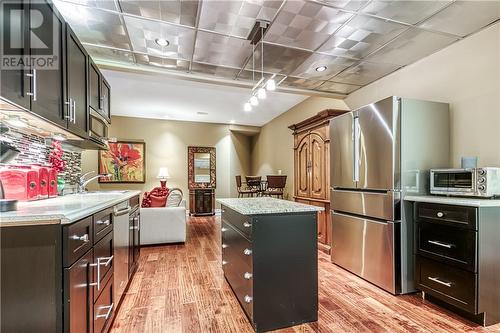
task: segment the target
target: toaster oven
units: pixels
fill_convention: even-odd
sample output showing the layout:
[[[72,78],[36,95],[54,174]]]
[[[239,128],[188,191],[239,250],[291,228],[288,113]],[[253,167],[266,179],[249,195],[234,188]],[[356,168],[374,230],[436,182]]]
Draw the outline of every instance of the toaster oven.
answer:
[[[486,167],[482,168],[460,169],[430,169],[430,194],[456,196],[491,197],[500,196],[500,168],[494,167]]]

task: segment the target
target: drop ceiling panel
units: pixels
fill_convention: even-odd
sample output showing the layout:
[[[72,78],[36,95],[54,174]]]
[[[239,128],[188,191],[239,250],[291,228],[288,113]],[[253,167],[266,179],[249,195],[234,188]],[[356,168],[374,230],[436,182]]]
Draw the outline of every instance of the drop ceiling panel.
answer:
[[[195,27],[196,22],[196,17],[199,4],[198,0],[170,0],[166,1],[134,0],[120,0],[119,2],[122,10],[126,13],[128,13],[149,18],[156,19],[172,23]]]
[[[443,48],[456,41],[458,38],[448,36],[448,35],[439,34],[417,29],[412,29],[402,34],[393,41],[378,51],[368,57],[367,60],[379,63],[389,63],[402,65],[406,65],[431,54]]]
[[[347,84],[328,81],[326,81],[319,87],[315,89],[317,90],[343,94],[348,94],[360,88],[362,86],[357,85],[353,85]]]
[[[322,46],[319,50],[320,51],[335,55],[357,58],[363,58],[407,29],[408,27],[404,25],[362,15],[358,15],[345,25]]]
[[[88,45],[84,45],[85,48],[94,60],[99,60],[109,62],[116,62],[133,63],[134,59],[132,53],[133,52],[120,51],[120,50],[98,47]]]
[[[279,45],[269,44],[264,43],[264,71],[267,72],[289,75],[299,67],[307,58],[313,54],[312,52],[284,47]],[[260,43],[255,52],[255,60],[256,68],[261,68],[260,51]],[[252,69],[252,61],[250,60],[246,67],[247,71]]]
[[[266,41],[277,43],[283,45],[313,50],[317,49],[333,33],[353,15],[333,8],[332,8],[315,3],[296,0],[286,2],[284,6],[267,32],[265,38]]]
[[[191,29],[139,18],[125,16],[125,20],[132,44],[133,50],[150,54],[156,56],[190,60],[193,50],[195,31]],[[157,44],[155,40],[159,38],[163,38],[169,41],[169,45],[163,47]]]
[[[322,80],[326,80],[355,63],[355,61],[350,59],[315,53],[314,53],[294,71],[290,74],[293,76],[304,78]],[[315,71],[317,70],[315,69],[322,66],[326,66],[328,68],[322,72]]]
[[[256,83],[260,80],[261,76],[260,68],[259,68],[254,72],[254,76],[252,76],[252,71],[250,70],[245,70],[241,71],[241,72],[237,78],[239,80]],[[284,79],[285,77],[284,75],[269,73],[264,72],[264,78],[266,81],[272,77],[275,81],[277,83]]]
[[[198,31],[194,55],[194,61],[230,67],[243,67],[245,60],[251,53],[251,46],[248,40],[237,38],[224,36],[208,32]]]
[[[414,0],[396,0],[386,1],[376,0],[369,3],[362,11],[363,13],[370,14],[410,24],[415,24],[435,13],[446,5],[450,3],[450,1],[438,1],[434,0],[430,1]]]
[[[362,62],[357,65],[346,70],[333,78],[332,81],[343,83],[358,85],[365,85],[382,77],[398,69],[401,66],[390,64],[378,64],[366,62]]]
[[[192,65],[192,72],[197,74],[201,74],[225,79],[235,79],[240,70],[241,69],[220,66],[216,66],[208,64],[193,62]]]
[[[500,1],[459,1],[455,2],[445,9],[421,24],[421,27],[445,32],[461,36],[465,36],[474,32],[495,21],[500,19]]]
[[[80,4],[85,6],[99,8],[116,11],[117,9],[113,0],[73,0],[71,1],[75,4]],[[58,4],[56,5],[59,5],[60,0],[56,0],[53,2]]]
[[[161,67],[166,69],[182,71],[187,72],[189,68],[189,61],[177,59],[168,58],[155,56],[152,55],[136,54],[135,57],[138,64],[155,66],[157,67]]]
[[[205,29],[229,35],[246,38],[255,24],[256,19],[270,21],[274,18],[282,2],[281,0],[249,0],[245,1],[233,0],[223,1],[209,0],[203,2],[201,9],[199,27]]]
[[[316,80],[308,79],[293,77],[289,76],[283,81],[281,85],[295,88],[306,89],[313,89],[317,88],[325,82],[321,80]]]
[[[318,2],[327,4],[336,8],[349,10],[356,11],[368,3],[366,0],[318,0]]]
[[[80,6],[65,2],[58,2],[57,8],[67,21],[78,36],[81,42],[95,44],[124,49],[130,49],[129,41],[119,15],[110,12],[88,7]]]

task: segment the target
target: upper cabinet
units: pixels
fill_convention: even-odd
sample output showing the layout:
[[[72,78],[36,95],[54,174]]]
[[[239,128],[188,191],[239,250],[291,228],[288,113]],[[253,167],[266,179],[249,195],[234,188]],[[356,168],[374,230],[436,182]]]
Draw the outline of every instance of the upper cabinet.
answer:
[[[2,51],[13,60],[11,66],[1,66],[0,97],[85,139],[89,138],[89,122],[91,109],[100,114],[110,124],[110,86],[88,54],[72,30],[49,0],[42,1],[22,1],[6,5],[2,9],[10,12],[2,14],[0,18],[4,36],[9,36],[10,40],[4,44],[9,46]],[[27,60],[24,66],[14,65],[16,60]]]

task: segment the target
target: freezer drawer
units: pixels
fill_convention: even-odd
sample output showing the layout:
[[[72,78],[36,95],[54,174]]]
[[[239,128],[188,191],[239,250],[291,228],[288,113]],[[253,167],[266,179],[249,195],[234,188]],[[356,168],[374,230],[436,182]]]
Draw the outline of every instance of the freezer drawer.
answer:
[[[333,190],[331,197],[331,204],[334,211],[344,212],[367,216],[385,220],[397,220],[401,217],[395,215],[395,207],[398,202],[399,204],[399,192],[394,192],[390,191],[386,192],[367,192],[340,190]]]
[[[398,232],[399,224],[392,222],[384,222],[333,212],[332,215],[332,247],[331,256],[332,262],[356,274],[374,284],[394,294],[398,292],[396,289],[395,254],[395,235]]]

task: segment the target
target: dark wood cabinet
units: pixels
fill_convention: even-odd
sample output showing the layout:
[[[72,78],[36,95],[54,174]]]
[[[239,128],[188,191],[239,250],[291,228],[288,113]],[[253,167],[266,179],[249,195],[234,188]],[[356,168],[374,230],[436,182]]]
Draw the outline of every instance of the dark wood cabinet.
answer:
[[[189,195],[190,201],[190,215],[195,216],[200,216],[215,215],[215,189],[195,189],[190,191]]]
[[[320,249],[329,254],[331,247],[331,227],[330,206],[330,142],[329,121],[334,117],[345,112],[341,110],[325,110],[320,112],[316,115],[301,122],[288,127],[293,130],[294,140],[294,195],[295,201],[316,206],[323,207],[324,211],[318,213],[318,232],[317,232]]]
[[[318,280],[316,226],[317,215],[313,212],[254,215],[243,215],[222,204],[221,242],[222,264],[224,275],[255,331],[260,332],[274,330],[318,320]]]
[[[101,75],[98,68],[92,60],[89,60],[89,107],[93,109],[94,111],[98,112],[101,108]]]
[[[111,116],[110,111],[110,99],[111,89],[109,83],[102,76],[101,95],[101,113],[104,118],[110,123]]]
[[[70,27],[67,24],[66,43],[66,55],[67,69],[66,73],[67,87],[67,93],[66,100],[68,111],[68,129],[78,135],[85,137],[87,136],[88,125],[87,90],[88,85],[87,68],[87,64],[88,58],[85,50]]]
[[[498,240],[500,236],[500,230],[498,222],[500,218],[500,207],[484,207],[464,206],[463,202],[467,199],[460,199],[459,204],[447,204],[427,202],[414,202],[413,216],[416,223],[415,232],[415,253],[416,257],[415,278],[417,288],[423,291],[424,298],[436,299],[447,304],[450,309],[455,310],[484,325],[494,324],[500,322],[500,292],[498,286],[500,282],[500,265],[496,255],[500,252],[500,246]],[[452,203],[454,199],[445,199]]]

